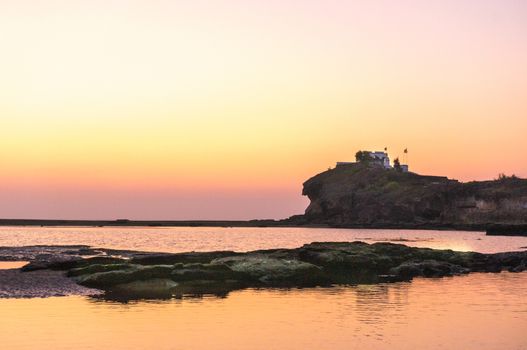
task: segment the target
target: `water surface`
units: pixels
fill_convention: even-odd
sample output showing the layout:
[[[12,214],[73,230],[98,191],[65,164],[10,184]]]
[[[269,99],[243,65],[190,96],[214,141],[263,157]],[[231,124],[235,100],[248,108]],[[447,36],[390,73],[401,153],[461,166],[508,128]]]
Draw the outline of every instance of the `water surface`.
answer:
[[[28,263],[28,261],[0,261],[0,270],[9,269],[18,269],[22,267]]]
[[[527,273],[509,273],[491,274],[475,273],[470,275],[438,279],[418,279],[402,283],[285,290],[281,289],[244,290],[231,292],[224,298],[209,296],[201,297],[185,296],[181,299],[132,301],[121,303],[83,296],[21,299],[0,299],[0,340],[2,349],[204,349],[399,349],[469,349],[488,350],[501,349],[514,350],[527,349]],[[527,246],[527,237],[512,237],[486,236],[480,232],[404,230],[365,230],[278,228],[40,228],[2,227],[0,231],[0,246],[79,244],[111,248],[178,252],[182,251],[231,250],[243,251],[266,248],[287,247],[292,248],[314,241],[391,241],[413,246],[489,252],[520,250]]]
[[[371,243],[379,241],[387,241],[419,247],[425,247],[463,251],[495,252],[527,249],[527,237],[486,236],[483,232],[420,230],[339,229],[317,228],[268,228],[176,227],[158,227],[154,228],[134,227],[0,227],[0,246],[47,245],[60,245],[83,244],[97,247],[168,252],[226,250],[245,251],[272,248],[293,248],[316,241],[354,241],[359,240]]]
[[[473,274],[466,276],[438,279],[417,279],[410,283],[385,284],[365,286],[292,290],[248,290],[232,292],[227,298],[213,298],[131,302],[127,304],[100,301],[84,297],[74,297],[39,299],[0,299],[2,349],[226,349],[450,349],[496,349],[527,349],[527,299],[523,297],[527,291],[527,274]]]

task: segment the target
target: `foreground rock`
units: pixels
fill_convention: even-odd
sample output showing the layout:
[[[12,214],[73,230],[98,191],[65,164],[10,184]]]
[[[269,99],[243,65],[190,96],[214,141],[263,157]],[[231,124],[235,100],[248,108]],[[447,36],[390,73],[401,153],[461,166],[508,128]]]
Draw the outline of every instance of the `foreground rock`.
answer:
[[[112,298],[165,298],[206,294],[225,295],[232,290],[250,287],[297,287],[330,286],[334,284],[349,284],[409,281],[416,277],[441,277],[458,275],[474,272],[521,272],[527,270],[527,252],[516,252],[489,254],[409,247],[401,244],[385,243],[341,242],[310,243],[295,249],[274,249],[240,253],[225,251],[180,253],[174,254],[119,251],[81,247],[58,250],[56,255],[30,254],[25,257],[23,248],[18,248],[18,257],[33,260],[21,270],[29,272],[17,272],[20,276],[33,273],[54,272],[67,276],[81,286],[105,291],[105,296]],[[87,257],[81,253],[88,249],[91,254]],[[9,249],[4,247],[4,254],[9,253]],[[30,253],[33,247],[27,247]],[[44,282],[35,280],[36,284]]]

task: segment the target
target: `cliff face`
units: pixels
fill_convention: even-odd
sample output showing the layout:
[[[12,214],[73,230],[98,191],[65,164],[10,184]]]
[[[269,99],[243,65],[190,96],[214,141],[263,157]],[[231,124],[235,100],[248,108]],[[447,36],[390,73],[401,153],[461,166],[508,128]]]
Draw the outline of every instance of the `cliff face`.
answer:
[[[527,223],[527,179],[509,178],[492,181],[462,183],[444,177],[424,176],[413,173],[403,173],[392,170],[386,170],[372,164],[350,164],[332,169],[315,176],[304,183],[303,193],[311,202],[300,221],[309,224],[324,224],[334,226],[416,226],[425,225],[448,226],[482,226],[490,223],[523,224]]]

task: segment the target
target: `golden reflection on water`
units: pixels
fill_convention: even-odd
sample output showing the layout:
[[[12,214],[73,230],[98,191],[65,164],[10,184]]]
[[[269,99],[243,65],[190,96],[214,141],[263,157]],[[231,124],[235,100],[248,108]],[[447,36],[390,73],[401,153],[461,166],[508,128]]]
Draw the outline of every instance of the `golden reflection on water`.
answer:
[[[527,291],[527,273],[515,274],[504,273],[499,274],[474,274],[460,277],[437,279],[417,279],[410,283],[295,290],[248,290],[232,292],[225,298],[209,297],[162,301],[143,301],[119,303],[81,297],[37,299],[0,299],[0,326],[2,349],[178,349],[450,349],[527,349],[527,301],[524,297]]]
[[[17,269],[22,267],[28,263],[28,261],[0,261],[0,270],[7,269]]]

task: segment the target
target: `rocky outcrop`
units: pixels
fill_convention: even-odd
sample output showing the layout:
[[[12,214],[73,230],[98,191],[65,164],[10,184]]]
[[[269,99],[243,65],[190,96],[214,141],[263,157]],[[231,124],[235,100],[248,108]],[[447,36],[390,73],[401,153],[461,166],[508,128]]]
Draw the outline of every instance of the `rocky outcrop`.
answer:
[[[521,272],[527,270],[527,252],[518,252],[487,254],[410,247],[394,243],[332,242],[310,243],[295,249],[280,249],[262,250],[244,253],[228,252],[199,252],[170,254],[131,252],[117,256],[108,255],[109,250],[100,250],[100,256],[86,258],[73,252],[67,252],[73,259],[65,259],[60,252],[48,267],[38,270],[26,268],[19,275],[34,274],[43,271],[64,271],[67,276],[83,287],[103,290],[107,298],[160,298],[179,297],[186,294],[196,295],[207,294],[225,295],[231,290],[250,287],[297,287],[330,286],[336,284],[351,284],[408,281],[416,277],[444,277],[476,272],[499,272],[505,270],[512,272]],[[44,262],[38,261],[38,253],[28,266],[37,266],[41,268],[49,261],[49,256]]]
[[[414,173],[405,173],[379,167],[374,164],[356,163],[337,167],[317,175],[304,183],[303,192],[311,201],[304,215],[293,217],[288,221],[292,224],[305,225],[324,225],[336,227],[453,227],[473,229],[483,229],[490,224],[527,224],[527,180],[511,177],[490,181],[462,183],[444,177],[419,175]]]

